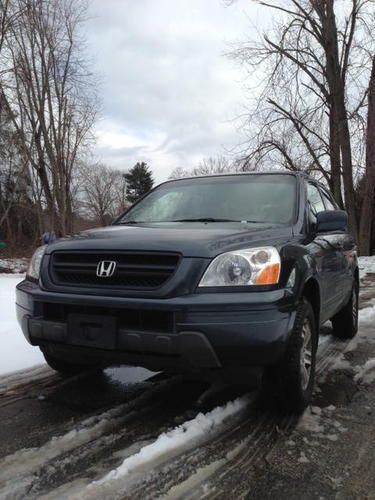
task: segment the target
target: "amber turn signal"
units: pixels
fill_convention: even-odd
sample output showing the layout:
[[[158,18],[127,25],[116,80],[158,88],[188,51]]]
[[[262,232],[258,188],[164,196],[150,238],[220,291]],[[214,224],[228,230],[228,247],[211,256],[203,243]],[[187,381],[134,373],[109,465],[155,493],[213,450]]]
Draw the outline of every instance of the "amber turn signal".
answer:
[[[256,284],[259,285],[268,285],[277,284],[279,280],[280,272],[280,265],[279,263],[275,263],[267,266],[261,271],[256,280]]]

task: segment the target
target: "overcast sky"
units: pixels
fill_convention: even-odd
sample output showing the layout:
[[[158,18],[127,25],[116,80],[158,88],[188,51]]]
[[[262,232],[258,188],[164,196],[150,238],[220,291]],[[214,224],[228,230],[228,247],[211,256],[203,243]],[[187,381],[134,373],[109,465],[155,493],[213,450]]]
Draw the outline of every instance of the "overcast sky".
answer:
[[[239,0],[229,8],[223,0],[91,0],[87,29],[88,47],[94,62],[94,69],[101,79],[102,113],[97,128],[98,142],[96,152],[99,159],[109,165],[127,170],[138,161],[146,161],[152,169],[157,182],[164,181],[175,167],[191,168],[205,157],[221,155],[241,141],[234,118],[242,112],[245,104],[244,75],[238,64],[223,55],[230,50],[231,44],[257,35],[255,28],[264,25],[264,11],[249,0]]]

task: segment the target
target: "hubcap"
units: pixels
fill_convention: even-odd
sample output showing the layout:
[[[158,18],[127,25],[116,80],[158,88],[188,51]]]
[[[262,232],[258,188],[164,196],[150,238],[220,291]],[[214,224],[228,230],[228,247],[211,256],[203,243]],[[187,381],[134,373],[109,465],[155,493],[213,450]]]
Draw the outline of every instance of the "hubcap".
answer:
[[[300,365],[301,379],[302,389],[305,390],[308,386],[310,379],[311,374],[312,356],[312,342],[311,327],[309,319],[305,318],[303,325],[302,332],[302,345],[300,355]]]

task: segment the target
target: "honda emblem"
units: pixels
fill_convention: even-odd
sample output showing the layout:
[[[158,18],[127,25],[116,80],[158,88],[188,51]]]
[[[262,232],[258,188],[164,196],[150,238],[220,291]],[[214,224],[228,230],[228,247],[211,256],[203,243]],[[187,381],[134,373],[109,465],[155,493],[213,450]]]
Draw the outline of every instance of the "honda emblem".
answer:
[[[107,278],[112,277],[114,273],[116,268],[116,262],[114,261],[100,261],[97,266],[96,273],[97,277]]]

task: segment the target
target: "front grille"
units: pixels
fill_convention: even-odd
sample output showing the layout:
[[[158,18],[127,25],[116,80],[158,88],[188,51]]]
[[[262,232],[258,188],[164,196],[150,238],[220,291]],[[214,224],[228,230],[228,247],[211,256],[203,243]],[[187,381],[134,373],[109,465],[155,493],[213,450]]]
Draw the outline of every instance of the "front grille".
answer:
[[[174,273],[178,265],[180,256],[174,253],[166,253],[146,252],[142,253],[132,252],[77,252],[73,251],[69,252],[57,251],[52,254],[50,266],[50,276],[53,283],[60,286],[79,286],[87,288],[124,289],[122,288],[151,290],[161,287]],[[111,261],[116,262],[116,267],[113,275],[109,277],[97,277],[97,268],[100,261]]]

